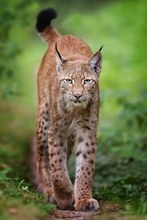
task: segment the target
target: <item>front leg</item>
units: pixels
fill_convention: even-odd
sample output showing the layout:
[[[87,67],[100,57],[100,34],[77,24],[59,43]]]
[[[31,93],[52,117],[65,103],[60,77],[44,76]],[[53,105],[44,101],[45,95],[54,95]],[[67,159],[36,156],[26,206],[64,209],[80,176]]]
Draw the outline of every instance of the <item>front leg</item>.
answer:
[[[73,201],[73,187],[68,175],[66,164],[67,165],[66,145],[65,147],[66,142],[65,142],[63,137],[61,133],[57,131],[61,128],[54,128],[51,130],[49,130],[49,137],[48,141],[49,147],[49,155],[51,172],[51,176],[53,188],[55,199],[58,205],[61,209],[65,209],[70,207],[72,205]]]
[[[99,208],[99,204],[96,200],[92,198],[92,180],[93,176],[94,168],[96,153],[96,134],[94,135],[90,128],[87,128],[86,130],[82,132],[82,135],[77,137],[77,141],[78,147],[77,145],[76,160],[76,177],[74,189],[75,199],[75,209],[78,211],[95,210]]]

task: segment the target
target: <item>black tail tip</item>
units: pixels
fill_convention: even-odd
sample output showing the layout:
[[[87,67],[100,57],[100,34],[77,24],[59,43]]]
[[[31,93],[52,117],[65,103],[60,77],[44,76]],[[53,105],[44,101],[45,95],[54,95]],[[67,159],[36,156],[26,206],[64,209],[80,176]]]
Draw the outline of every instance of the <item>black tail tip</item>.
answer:
[[[37,16],[36,28],[38,32],[40,32],[44,31],[45,28],[50,25],[50,24],[52,20],[53,19],[57,17],[57,14],[55,10],[50,8],[48,9],[41,10]]]

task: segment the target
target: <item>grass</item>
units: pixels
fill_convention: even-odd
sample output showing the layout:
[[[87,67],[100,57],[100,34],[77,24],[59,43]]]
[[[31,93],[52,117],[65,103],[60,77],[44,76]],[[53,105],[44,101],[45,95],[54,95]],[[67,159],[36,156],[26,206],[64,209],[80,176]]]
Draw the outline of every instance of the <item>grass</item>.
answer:
[[[26,180],[21,180],[17,178],[8,177],[9,174],[11,170],[7,168],[4,169],[4,170],[0,172],[0,182],[1,180],[0,189],[0,195],[1,199],[0,201],[1,219],[9,219],[11,215],[13,216],[14,214],[15,218],[13,219],[21,219],[19,218],[28,219],[36,219],[35,216],[41,217],[45,215],[47,213],[52,211],[54,207],[54,205],[48,204],[44,204],[43,201],[43,197],[39,194],[35,192],[33,187],[28,183],[24,181]],[[28,211],[30,208],[31,212]]]

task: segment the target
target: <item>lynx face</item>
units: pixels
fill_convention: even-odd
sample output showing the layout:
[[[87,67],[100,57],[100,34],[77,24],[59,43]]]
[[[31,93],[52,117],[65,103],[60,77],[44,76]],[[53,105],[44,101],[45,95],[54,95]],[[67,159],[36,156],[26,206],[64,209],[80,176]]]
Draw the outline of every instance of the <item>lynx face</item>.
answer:
[[[57,74],[60,85],[60,91],[65,100],[68,105],[81,106],[86,107],[89,102],[93,99],[93,97],[95,90],[98,86],[98,78],[101,68],[101,53],[99,52],[97,53],[85,63],[74,63],[63,58],[59,53],[56,47],[56,53],[57,51],[56,57],[57,67],[56,65]]]
[[[97,85],[98,77],[96,73],[91,70],[90,69],[86,64],[76,64],[72,65],[70,67],[65,65],[61,72],[58,74],[58,78],[60,82],[60,90],[64,96],[64,98],[69,104],[73,104],[75,106],[85,106],[89,103],[92,98],[95,88]]]

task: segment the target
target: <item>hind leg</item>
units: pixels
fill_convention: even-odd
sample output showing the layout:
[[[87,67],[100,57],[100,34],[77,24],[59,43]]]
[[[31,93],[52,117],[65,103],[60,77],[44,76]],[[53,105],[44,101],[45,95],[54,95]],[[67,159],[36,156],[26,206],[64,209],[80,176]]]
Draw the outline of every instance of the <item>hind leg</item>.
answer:
[[[39,187],[44,194],[45,194],[46,200],[51,201],[49,202],[54,202],[54,197],[52,187],[51,177],[50,170],[49,158],[48,145],[48,130],[49,126],[48,117],[48,104],[43,100],[39,107],[37,118],[37,129],[36,142],[37,146],[36,157],[36,162],[37,172],[39,183]]]
[[[67,165],[68,165],[70,157],[72,153],[75,141],[75,136],[72,134],[68,136],[67,141],[67,146],[66,150],[67,154]]]

